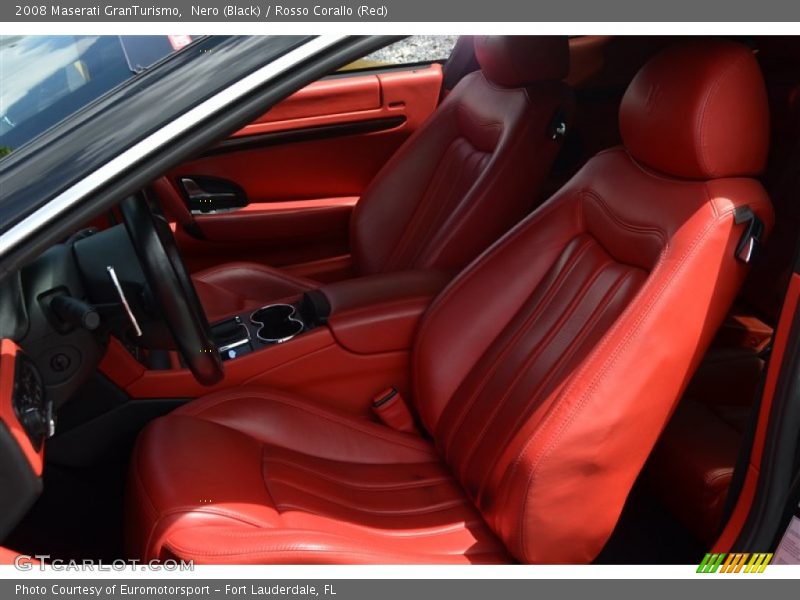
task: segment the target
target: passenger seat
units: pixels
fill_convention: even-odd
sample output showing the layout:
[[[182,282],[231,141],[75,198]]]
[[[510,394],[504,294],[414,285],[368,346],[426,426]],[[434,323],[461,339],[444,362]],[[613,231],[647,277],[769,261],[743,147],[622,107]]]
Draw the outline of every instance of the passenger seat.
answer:
[[[800,102],[800,80],[797,69],[800,64],[786,64],[786,51],[780,48],[780,53],[771,59],[760,51],[760,59],[770,67],[768,83],[773,140],[770,160],[764,179],[765,186],[774,203],[775,225],[767,244],[756,258],[734,309],[723,326],[695,375],[652,455],[646,472],[649,485],[673,516],[699,540],[711,545],[720,533],[729,491],[744,435],[750,419],[761,376],[790,276],[800,230],[800,206],[797,202],[797,190],[800,185]]]
[[[355,207],[351,223],[351,250],[358,275],[413,269],[460,270],[530,211],[561,145],[565,124],[569,124],[573,103],[570,88],[561,81],[569,72],[569,44],[566,36],[475,36],[475,54],[482,70],[467,74],[452,90],[428,121],[404,144],[376,176]],[[193,278],[199,296],[211,321],[226,315],[257,307],[319,286],[318,282],[292,276],[262,264],[241,262],[225,264],[196,273]]]

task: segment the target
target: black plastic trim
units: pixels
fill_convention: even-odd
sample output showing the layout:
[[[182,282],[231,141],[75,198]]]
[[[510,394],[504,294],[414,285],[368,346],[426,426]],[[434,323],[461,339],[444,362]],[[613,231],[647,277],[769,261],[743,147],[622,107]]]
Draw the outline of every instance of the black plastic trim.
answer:
[[[11,433],[4,423],[0,421],[0,542],[4,539],[29,510],[41,493],[42,489],[41,479],[36,475],[27,459]]]
[[[183,399],[134,399],[114,407],[87,421],[57,435],[47,442],[47,459],[49,463],[72,467],[89,467],[127,460],[139,433],[151,420],[169,413],[188,401]]]
[[[406,122],[406,118],[402,116],[397,116],[325,125],[251,135],[228,139],[221,142],[201,154],[201,158],[234,152],[244,151],[279,145],[320,140],[389,130],[400,126]]]

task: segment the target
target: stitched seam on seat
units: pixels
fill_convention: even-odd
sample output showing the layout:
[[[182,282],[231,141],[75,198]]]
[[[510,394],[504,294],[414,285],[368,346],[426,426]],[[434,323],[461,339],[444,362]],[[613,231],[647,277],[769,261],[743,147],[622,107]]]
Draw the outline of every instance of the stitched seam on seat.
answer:
[[[310,467],[299,462],[283,458],[267,457],[264,462],[271,463],[275,463],[312,474],[321,479],[354,489],[376,491],[391,491],[431,487],[436,484],[448,483],[453,481],[448,477],[444,476],[409,482],[386,484],[372,485],[365,483],[359,483],[341,479],[331,476],[324,472]],[[422,464],[432,464],[430,463],[419,463]]]
[[[463,404],[448,432],[442,446],[446,457],[450,453],[450,448],[454,442],[456,434],[481,394],[499,368],[503,360],[513,350],[516,343],[521,339],[550,303],[555,295],[559,292],[581,259],[591,246],[591,242],[587,239],[576,248],[568,263],[563,267],[529,316],[525,320],[505,343],[496,358],[492,363],[487,371],[476,384],[469,396]],[[527,307],[531,300],[539,291],[540,282],[533,289],[517,312],[510,319],[506,327],[512,323],[514,316]],[[559,257],[566,251],[570,244],[580,236],[576,236],[567,242]],[[459,386],[453,396],[449,397],[447,404],[453,401],[453,397],[459,393]],[[477,362],[481,361],[490,348],[486,349]]]
[[[258,263],[247,263],[247,266],[231,267],[230,264],[225,264],[200,271],[192,275],[193,278],[198,279],[209,285],[220,287],[230,292],[227,288],[218,284],[213,281],[214,276],[221,274],[229,274],[232,272],[238,272],[244,275],[249,275],[251,271],[255,271],[267,278],[275,282],[291,284],[304,289],[311,289],[317,285],[317,282],[307,279],[295,276],[273,268],[267,267]],[[213,280],[207,280],[209,276]]]
[[[723,217],[727,215],[733,215],[740,206],[749,206],[754,213],[760,209],[766,211],[772,211],[774,207],[768,198],[758,200],[754,202],[745,202],[731,201],[726,209],[722,210],[717,206],[718,196],[712,196],[709,186],[709,182],[705,182],[704,186],[706,196],[712,205],[712,209],[716,217]],[[751,178],[740,178],[745,180],[758,181]]]
[[[334,554],[342,556],[361,557],[366,559],[370,562],[374,562],[376,554],[387,556],[402,556],[402,554],[383,550],[376,552],[359,552],[355,550],[330,549],[315,547],[313,549],[305,547],[298,548],[283,546],[276,548],[269,546],[260,546],[244,551],[200,551],[176,544],[171,540],[164,544],[178,555],[206,556],[245,556],[255,554],[264,554],[268,555],[293,553],[298,554],[312,553],[317,554]],[[423,556],[427,557],[446,556],[496,556],[502,554],[502,551],[485,551],[470,554],[469,549],[465,553],[457,552],[430,553],[420,552],[414,553],[413,556]],[[334,536],[330,536],[342,539],[341,536]]]
[[[266,371],[250,376],[241,383],[240,386],[248,386],[254,381],[258,381],[264,378],[272,372],[290,365],[303,361],[307,361],[320,354],[328,351],[332,348],[338,346],[337,342],[334,338],[327,342],[322,346],[309,353],[302,355],[293,357],[279,363],[271,365]]]
[[[728,471],[726,472],[719,472],[713,475],[703,477],[704,482],[707,486],[711,486],[715,484],[719,481],[725,479],[731,479],[732,475],[732,471]]]
[[[419,308],[421,303],[426,303],[430,300],[430,296],[426,295],[421,295],[404,298],[378,302],[380,308],[392,309]],[[363,315],[375,315],[376,305],[367,305],[367,306],[351,308],[337,311],[331,318],[349,317],[354,318]]]
[[[716,175],[716,171],[710,168],[705,146],[707,137],[707,133],[704,128],[705,123],[711,101],[714,98],[721,87],[722,81],[735,71],[746,65],[746,61],[750,56],[747,54],[741,54],[739,58],[731,63],[727,68],[720,72],[708,90],[699,114],[698,123],[699,138],[698,161],[703,171],[709,173],[712,177]]]
[[[351,253],[359,270],[364,270],[366,249],[363,247],[364,243],[359,234],[359,225],[364,211],[376,196],[374,190],[386,178],[385,174],[391,170],[396,163],[400,164],[409,156],[413,155],[412,151],[416,140],[435,123],[446,123],[450,120],[457,118],[456,112],[457,102],[451,93],[437,109],[402,145],[388,161],[379,170],[368,185],[354,209],[350,224]],[[370,272],[379,272],[386,271],[386,266],[391,259],[395,247],[389,249],[387,255],[379,260],[380,264],[370,264]],[[421,193],[424,194],[437,170],[433,169],[429,175]],[[400,243],[406,232],[404,227],[396,243]],[[442,160],[441,155],[437,164]]]
[[[574,314],[584,297],[587,290],[591,288],[608,266],[613,264],[611,260],[607,260],[599,266],[583,284],[574,297],[570,299],[564,311],[548,330],[534,351],[527,356],[512,378],[499,400],[494,403],[491,411],[463,459],[459,462],[466,467],[467,463],[471,461],[473,455],[482,441],[484,436],[504,407],[509,397],[517,384],[534,362],[538,361],[542,354],[549,349],[549,345],[561,330],[564,323]]]
[[[611,286],[571,344],[549,371],[543,380],[536,388],[535,393],[538,394],[550,384],[563,366],[571,360],[613,301],[626,282],[632,278],[635,270],[631,269],[621,275],[615,283]],[[488,489],[494,478],[491,470],[475,498],[480,502],[486,489]],[[518,421],[524,422],[531,417],[533,411],[529,407]],[[506,438],[505,443],[509,443],[518,432]],[[495,467],[502,456],[502,451],[494,462]],[[541,405],[540,401],[537,406]]]
[[[260,473],[265,492],[269,498],[280,518],[280,512],[276,498],[270,486],[270,482],[267,476],[266,469],[266,464],[268,460],[267,455],[267,446],[262,444],[260,450],[261,457],[260,458]]]
[[[441,312],[451,298],[464,287],[472,281],[475,272],[480,271],[479,266],[489,262],[524,235],[537,224],[561,207],[557,201],[543,204],[530,219],[522,222],[517,228],[513,229],[497,243],[491,246],[466,270],[456,277],[434,301],[426,312],[418,330],[416,340],[423,339],[429,324],[435,321],[434,316]],[[421,353],[419,349],[420,343],[416,342],[411,368],[418,373],[421,369]],[[418,379],[414,377],[414,396],[418,401],[421,396],[417,383]],[[433,425],[438,426],[439,415]],[[569,196],[564,196],[563,202],[568,201]],[[546,276],[546,272],[542,277]],[[541,283],[541,279],[537,284]]]
[[[507,138],[500,140],[491,156],[491,160],[495,162],[493,168],[489,170],[488,165],[475,181],[469,191],[469,195],[486,195],[495,181],[504,177],[507,165],[512,162],[518,147],[522,145],[528,136],[535,135],[535,130],[540,124],[539,120],[527,119],[523,117],[520,127],[520,133],[509,142]],[[442,239],[438,243],[438,248],[433,256],[441,255],[448,246],[459,233],[461,225],[469,220],[473,214],[481,206],[481,202],[473,201],[465,204],[465,208],[463,212],[452,225],[447,221],[441,232]]]
[[[525,489],[530,490],[537,473],[570,425],[577,417],[599,383],[628,345],[638,331],[641,325],[650,315],[654,307],[658,304],[667,288],[677,274],[682,271],[691,258],[703,247],[703,243],[717,224],[716,220],[708,223],[672,270],[669,276],[664,278],[647,306],[638,315],[633,325],[614,349],[612,353],[605,361],[600,371],[596,373],[584,391],[580,399],[569,413],[565,415],[550,441],[530,465]],[[524,525],[527,518],[528,505],[523,497],[522,516],[518,528],[521,552],[525,555],[525,530]],[[596,351],[597,357],[608,346],[612,337],[621,326],[623,313]],[[535,433],[519,455],[512,468],[512,474],[522,465],[522,459],[530,445],[539,437]],[[580,377],[580,372],[560,396],[565,397],[570,393]],[[555,413],[551,413],[546,418],[537,433],[541,435],[547,422],[555,418]],[[632,303],[625,312],[631,309]],[[658,262],[662,263],[664,256]]]
[[[449,449],[459,428],[479,396],[496,372],[504,358],[513,350],[514,346],[549,304],[554,296],[559,291],[591,244],[588,239],[577,247],[568,262],[550,285],[531,313],[503,345],[496,359],[492,363],[487,371],[476,384],[472,392],[462,406],[454,421],[444,442],[445,454],[449,453]],[[539,290],[538,284],[531,292],[515,315],[526,308]],[[577,238],[573,238],[566,244],[562,256],[567,247]],[[482,359],[489,352],[488,348],[482,355]],[[513,322],[513,315],[505,329]],[[454,395],[460,393],[458,388]],[[452,397],[448,402],[452,401]]]
[[[264,529],[262,523],[246,519],[239,513],[233,513],[223,508],[216,506],[190,506],[192,505],[171,509],[162,513],[162,520],[168,517],[184,514],[195,514],[199,513],[227,520],[234,521],[237,523],[249,526],[253,528]]]
[[[593,189],[585,189],[584,195],[596,201],[596,205],[611,219],[620,227],[633,233],[644,235],[652,235],[656,236],[663,247],[666,243],[668,237],[665,230],[656,225],[648,226],[635,224],[626,220],[622,217],[614,212],[601,195]]]
[[[469,122],[469,124],[477,128],[491,130],[499,131],[499,136],[501,136],[504,128],[502,120],[495,119],[487,121],[480,120],[477,115],[466,110],[463,104],[459,103],[456,108],[456,118],[462,118]],[[462,133],[458,136],[463,139],[476,151],[485,154],[493,154],[497,147],[497,143],[489,150],[484,150],[464,133]],[[459,125],[459,131],[463,131]]]
[[[493,539],[494,535],[479,515],[472,519],[443,526],[435,526],[411,529],[382,529],[372,526],[348,522],[347,525],[359,530],[364,533],[378,539],[387,538],[399,539],[428,538],[448,536],[475,525],[480,526],[483,540],[476,540],[498,544],[497,540]],[[331,516],[308,509],[304,509],[303,513],[325,519]],[[477,538],[479,534],[473,534]]]
[[[451,148],[459,141],[460,137],[455,137],[449,143],[440,157],[417,201],[416,205],[404,227],[400,237],[385,259],[382,270],[389,270],[399,262],[401,254],[410,243],[411,234],[416,228],[416,224],[422,216],[428,209],[426,198],[431,194],[431,184],[438,190],[444,183],[444,178],[438,175],[442,168],[448,168],[451,160],[450,153]],[[456,119],[457,106],[453,111]]]
[[[367,558],[373,558],[374,554],[352,550],[330,549],[315,547],[313,549],[305,547],[297,548],[282,546],[277,547],[267,546],[258,546],[245,550],[233,550],[229,551],[221,550],[199,550],[180,545],[169,539],[165,545],[179,556],[186,555],[207,557],[216,556],[246,556],[254,554],[264,554],[268,555],[294,553],[298,554],[309,553],[313,551],[314,554],[334,554],[346,556],[357,556]]]
[[[389,436],[382,435],[365,427],[360,427],[350,421],[338,418],[334,414],[314,410],[309,406],[288,400],[277,395],[267,395],[268,400],[289,406],[316,417],[338,424],[355,431],[407,448],[430,453],[430,448],[406,443],[402,440]],[[219,392],[227,397],[220,398],[217,402],[204,406],[197,412],[181,412],[180,416],[192,416],[201,417],[204,412],[231,401],[245,399],[258,401],[265,398],[254,394],[253,390],[241,390],[236,396],[230,396],[231,391]],[[243,431],[218,422],[211,419],[204,419],[251,437],[253,436]]]
[[[465,170],[469,155],[458,163],[455,177],[445,177],[440,173],[444,169],[450,169],[458,158],[453,154],[458,153],[457,145],[462,141],[470,146],[473,153],[478,152],[468,139],[463,136],[459,136],[454,139],[446,150],[431,179],[435,179],[433,190],[429,187],[424,191],[399,243],[395,247],[392,253],[391,260],[387,262],[387,268],[398,268],[401,264],[413,266],[423,247],[428,245],[432,231],[440,224],[439,220],[443,211],[452,204],[455,197],[455,186],[460,183],[462,174]],[[407,256],[408,250],[413,244],[415,240],[421,240],[416,251]],[[452,185],[442,195],[440,192],[448,181]],[[445,201],[439,201],[440,194],[445,197]],[[444,161],[449,163],[442,167]]]
[[[476,539],[476,542],[492,543],[501,548],[503,547],[480,517],[476,515],[476,518],[462,522],[416,530],[388,530],[352,523],[347,524],[376,540],[385,541],[385,538],[425,538],[447,536],[474,525],[481,525],[480,533],[484,534],[483,539]],[[304,539],[319,535],[341,538],[341,535],[324,530],[287,528],[283,529],[259,527],[249,528],[246,532],[230,531],[210,525],[204,525],[199,527],[219,529],[213,533],[216,537],[243,538],[252,536],[267,537],[273,536],[282,537],[288,532],[295,534],[304,534]],[[328,516],[310,511],[306,511],[307,514],[323,518]]]
[[[407,516],[420,516],[445,512],[458,508],[463,508],[465,502],[460,499],[451,500],[434,505],[425,506],[418,508],[377,510],[346,502],[340,499],[334,499],[329,496],[325,498],[329,503],[349,510],[380,517]],[[308,489],[297,483],[276,478],[271,478],[272,482],[284,485],[293,488],[310,496],[317,497],[317,491]],[[277,503],[280,511],[293,509],[305,512],[311,509],[301,503],[286,501]]]
[[[423,224],[425,235],[420,237],[425,242],[419,244],[406,264],[417,266],[421,256],[426,254],[433,240],[451,216],[459,211],[465,204],[470,204],[466,200],[472,195],[472,191],[486,169],[486,162],[492,159],[493,154],[478,150],[473,146],[470,155],[463,160],[457,177],[446,195],[445,200],[434,207],[436,217],[429,221],[427,225]],[[460,194],[455,194],[455,186],[463,187],[461,176],[468,163],[476,160],[476,164],[467,169],[472,180],[464,192]]]
[[[613,153],[617,150],[620,150],[626,154],[631,163],[643,173],[649,177],[673,184],[677,185],[694,186],[707,183],[707,181],[695,179],[685,179],[670,175],[656,170],[638,161],[636,157],[632,155],[629,149],[623,145],[617,148],[612,148],[598,154]]]

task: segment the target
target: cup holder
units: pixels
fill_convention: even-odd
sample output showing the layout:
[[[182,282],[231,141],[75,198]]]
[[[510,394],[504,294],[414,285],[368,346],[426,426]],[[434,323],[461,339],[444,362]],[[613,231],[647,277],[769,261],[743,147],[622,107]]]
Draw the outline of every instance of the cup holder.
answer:
[[[256,333],[258,339],[266,343],[282,343],[288,341],[303,331],[305,326],[299,314],[294,306],[287,304],[274,304],[262,308],[251,314],[251,322],[259,327]]]

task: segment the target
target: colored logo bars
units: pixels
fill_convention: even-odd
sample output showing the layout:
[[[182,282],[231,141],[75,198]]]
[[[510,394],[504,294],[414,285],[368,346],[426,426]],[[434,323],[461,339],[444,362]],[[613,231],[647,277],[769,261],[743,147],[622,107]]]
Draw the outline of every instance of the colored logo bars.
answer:
[[[763,573],[773,557],[773,553],[737,553],[727,554],[723,553],[715,554],[707,553],[698,567],[696,573]]]

